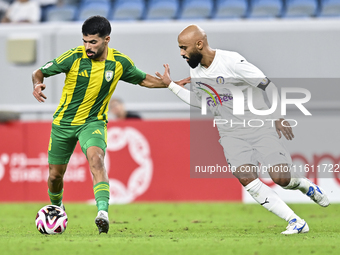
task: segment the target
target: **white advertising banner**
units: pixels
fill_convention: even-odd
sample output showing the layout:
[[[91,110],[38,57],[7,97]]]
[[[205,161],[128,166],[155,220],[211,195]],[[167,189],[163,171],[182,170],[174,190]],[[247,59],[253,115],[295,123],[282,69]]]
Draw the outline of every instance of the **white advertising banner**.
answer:
[[[326,117],[307,116],[298,118],[291,118],[295,120],[289,121],[293,127],[297,120],[297,124],[293,129],[295,137],[292,141],[285,140],[284,143],[291,155],[293,162],[292,171],[299,174],[307,177],[318,185],[322,187],[327,194],[331,203],[340,203],[340,158],[340,116],[324,116]],[[287,203],[313,203],[308,197],[297,190],[285,190],[272,182],[268,175],[264,174],[261,180],[269,186]],[[255,203],[255,201],[243,188],[242,193],[242,198],[244,203]]]

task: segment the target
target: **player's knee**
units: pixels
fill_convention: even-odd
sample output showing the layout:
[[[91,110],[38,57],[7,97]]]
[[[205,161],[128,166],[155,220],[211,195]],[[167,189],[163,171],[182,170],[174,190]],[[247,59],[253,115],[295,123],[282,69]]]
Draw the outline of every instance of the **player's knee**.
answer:
[[[66,170],[66,165],[49,165],[49,180],[53,183],[55,183],[60,182],[63,178],[64,174]]]
[[[88,160],[91,172],[93,175],[94,176],[99,175],[103,175],[104,171],[105,173],[104,159],[104,155],[100,154],[102,153],[92,152],[93,153],[88,153]]]
[[[61,173],[55,172],[50,172],[49,177],[50,182],[52,183],[56,183],[60,182],[63,178],[63,175]]]
[[[88,158],[89,163],[91,168],[98,169],[100,169],[104,167],[104,160],[102,156],[100,155],[94,154],[89,157],[91,158]]]
[[[282,178],[272,178],[273,182],[282,187],[284,187],[288,186],[290,182],[290,178],[284,178],[280,177]]]
[[[244,186],[246,186],[254,180],[255,180],[254,178],[250,177],[241,177],[237,179],[239,180],[239,182]]]

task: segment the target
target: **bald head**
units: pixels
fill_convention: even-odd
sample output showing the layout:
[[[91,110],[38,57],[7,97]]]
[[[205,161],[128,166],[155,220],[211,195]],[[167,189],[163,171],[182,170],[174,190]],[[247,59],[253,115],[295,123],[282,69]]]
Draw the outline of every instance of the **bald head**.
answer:
[[[199,41],[201,41],[203,42],[203,46],[207,46],[208,45],[207,41],[207,37],[206,34],[203,29],[196,25],[189,25],[181,31],[181,32],[178,36],[178,42],[183,41],[187,43],[195,44]]]
[[[178,43],[181,50],[181,55],[187,62],[191,68],[196,68],[200,63],[204,66],[209,66],[214,56],[214,51],[209,47],[206,34],[203,29],[196,25],[189,25],[181,31],[181,32],[178,36]]]

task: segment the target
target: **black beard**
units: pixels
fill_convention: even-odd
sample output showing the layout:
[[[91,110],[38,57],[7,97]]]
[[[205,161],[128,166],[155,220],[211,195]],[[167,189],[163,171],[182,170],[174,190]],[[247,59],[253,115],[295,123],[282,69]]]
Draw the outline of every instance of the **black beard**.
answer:
[[[188,62],[187,62],[192,69],[196,68],[201,61],[203,57],[203,56],[200,52],[197,52],[190,54]]]
[[[102,55],[103,51],[99,52],[99,50],[97,53],[92,56],[88,56],[88,58],[93,59],[94,59],[94,60],[98,58]],[[86,51],[88,52],[95,53],[91,51],[90,51]]]

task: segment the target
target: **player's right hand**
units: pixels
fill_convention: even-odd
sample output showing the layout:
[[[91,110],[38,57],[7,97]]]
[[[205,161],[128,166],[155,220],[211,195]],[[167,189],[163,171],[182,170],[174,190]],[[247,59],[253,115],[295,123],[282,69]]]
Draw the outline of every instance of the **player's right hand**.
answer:
[[[41,83],[40,84],[36,84],[34,87],[33,96],[40,102],[45,102],[45,100],[43,100],[48,98],[41,92],[46,88],[46,85]]]

